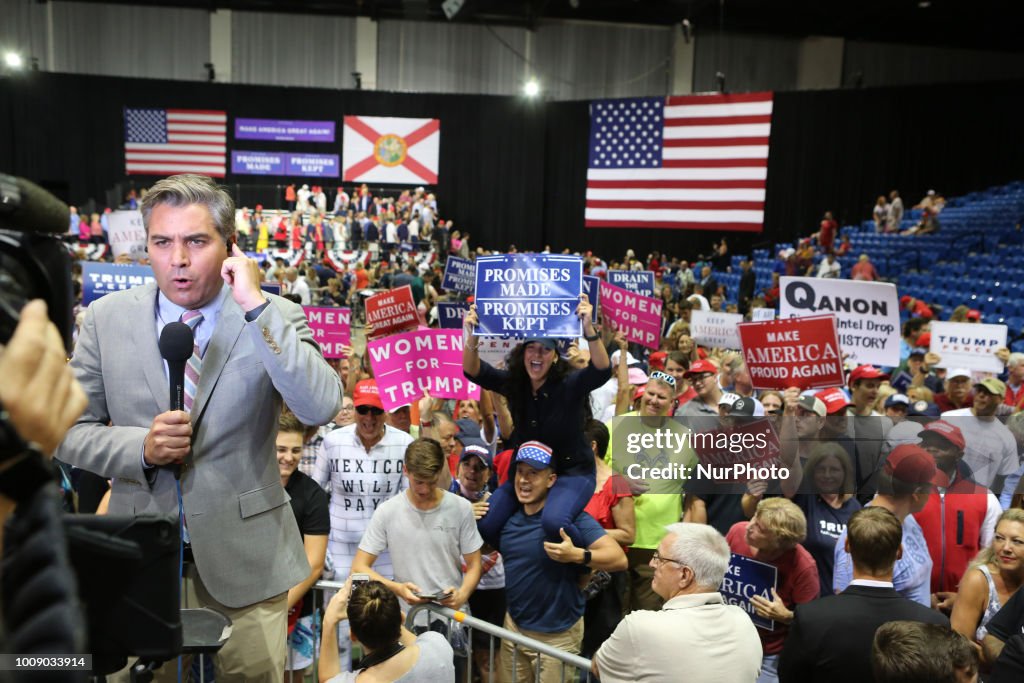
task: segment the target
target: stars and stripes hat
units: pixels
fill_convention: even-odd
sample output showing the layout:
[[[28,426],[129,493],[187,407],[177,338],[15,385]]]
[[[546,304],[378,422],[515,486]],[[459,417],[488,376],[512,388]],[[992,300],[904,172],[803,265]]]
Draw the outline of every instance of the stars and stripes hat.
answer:
[[[525,462],[541,469],[546,468],[551,466],[552,454],[552,449],[548,446],[538,441],[529,441],[521,444],[515,457],[515,462]]]

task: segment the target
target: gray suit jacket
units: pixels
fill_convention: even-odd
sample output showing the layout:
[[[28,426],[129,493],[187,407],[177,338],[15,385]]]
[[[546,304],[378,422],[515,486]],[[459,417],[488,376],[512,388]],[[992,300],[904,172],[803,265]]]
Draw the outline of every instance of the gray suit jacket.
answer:
[[[303,423],[316,426],[328,422],[341,407],[341,386],[337,373],[324,361],[300,306],[269,294],[270,305],[250,323],[225,286],[223,307],[206,351],[192,413],[193,449],[182,468],[181,485],[185,515],[197,567],[208,592],[219,602],[233,608],[247,606],[285,592],[309,575],[309,568],[287,494],[281,486],[275,447],[277,423],[283,400]],[[155,416],[169,409],[169,389],[156,337],[156,284],[150,284],[105,296],[88,307],[71,364],[88,397],[90,405],[66,437],[56,456],[64,461],[113,480],[110,514],[155,513],[177,515],[176,483],[171,469],[159,469],[149,484],[142,463],[143,443]]]

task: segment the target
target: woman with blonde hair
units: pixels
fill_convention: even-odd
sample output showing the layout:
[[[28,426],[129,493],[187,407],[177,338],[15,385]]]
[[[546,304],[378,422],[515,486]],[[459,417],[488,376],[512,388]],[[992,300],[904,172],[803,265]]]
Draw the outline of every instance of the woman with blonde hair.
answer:
[[[981,642],[987,632],[986,625],[1024,582],[1024,509],[1008,509],[999,517],[991,545],[980,552],[969,566],[961,582],[951,617],[951,627],[973,641]]]
[[[772,630],[758,629],[764,655],[758,683],[776,683],[778,679],[778,656],[783,647],[796,605],[808,602],[819,597],[819,581],[815,561],[801,544],[807,536],[807,520],[798,506],[786,498],[768,498],[759,502],[752,520],[734,524],[726,536],[731,552],[774,566],[777,570],[777,588],[772,588],[771,599],[758,595],[751,597],[751,603],[757,616],[775,621]]]
[[[899,393],[896,389],[891,386],[888,382],[884,382],[879,387],[877,396],[873,406],[873,410],[882,415],[885,415],[885,405],[886,401],[889,397]]]

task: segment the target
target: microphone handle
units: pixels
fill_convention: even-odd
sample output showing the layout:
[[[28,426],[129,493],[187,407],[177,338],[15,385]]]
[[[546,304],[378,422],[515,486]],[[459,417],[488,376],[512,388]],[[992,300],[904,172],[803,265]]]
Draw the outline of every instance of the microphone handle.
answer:
[[[187,361],[167,360],[169,380],[170,402],[170,410],[184,410],[184,374],[185,366]],[[167,465],[173,472],[176,479],[180,479],[181,473],[181,464]]]

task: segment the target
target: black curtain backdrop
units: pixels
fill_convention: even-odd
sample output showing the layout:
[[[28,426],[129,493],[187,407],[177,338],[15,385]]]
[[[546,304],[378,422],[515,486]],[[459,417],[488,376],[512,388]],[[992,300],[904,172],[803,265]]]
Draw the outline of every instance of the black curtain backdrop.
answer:
[[[857,90],[780,92],[775,95],[764,232],[760,234],[633,229],[584,229],[583,216],[589,119],[587,102],[541,102],[512,97],[398,93],[249,86],[36,73],[15,78],[0,78],[0,170],[37,181],[74,205],[91,198],[103,207],[111,189],[148,186],[155,178],[123,175],[123,108],[130,107],[225,109],[229,117],[229,148],[341,154],[341,117],[354,115],[440,118],[442,134],[438,192],[442,215],[472,235],[472,244],[496,248],[593,250],[607,259],[620,257],[628,247],[643,255],[654,250],[692,260],[725,235],[734,254],[814,232],[823,210],[832,210],[842,225],[868,219],[876,196],[898,188],[908,208],[932,188],[949,197],[1024,177],[1024,81]],[[234,117],[337,120],[338,141],[334,145],[232,140]],[[335,180],[231,175],[223,181],[235,190],[240,204],[282,205],[281,187],[289,182],[323,184],[332,198]]]

